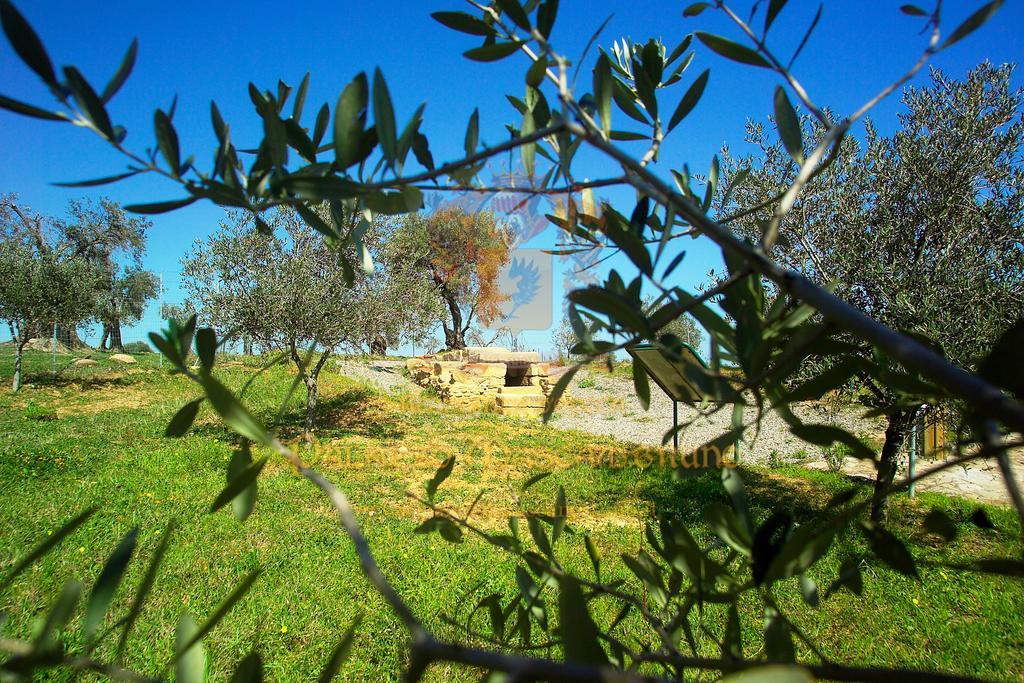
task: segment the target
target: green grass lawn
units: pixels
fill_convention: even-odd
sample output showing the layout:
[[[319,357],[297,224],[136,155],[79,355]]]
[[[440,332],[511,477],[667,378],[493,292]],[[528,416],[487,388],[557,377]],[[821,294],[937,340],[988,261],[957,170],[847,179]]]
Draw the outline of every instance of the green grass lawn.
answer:
[[[35,543],[83,508],[99,504],[101,510],[56,551],[25,573],[0,598],[0,609],[10,612],[5,635],[26,636],[65,581],[76,577],[89,588],[116,542],[132,527],[139,526],[139,550],[123,586],[136,586],[168,520],[180,523],[157,583],[130,642],[127,666],[160,674],[172,651],[174,626],[183,609],[203,621],[238,581],[259,566],[265,570],[251,591],[204,640],[210,659],[210,680],[228,681],[234,663],[255,648],[262,654],[271,680],[314,681],[333,646],[358,612],[365,613],[343,680],[396,680],[404,664],[405,633],[361,575],[351,545],[319,492],[282,462],[272,461],[259,480],[260,496],[253,516],[241,524],[226,509],[209,515],[209,505],[225,483],[225,468],[237,440],[204,408],[189,436],[172,441],[161,434],[177,408],[200,393],[193,385],[158,368],[156,355],[141,355],[136,366],[117,365],[100,356],[97,366],[74,368],[69,357],[58,357],[59,377],[49,377],[50,355],[31,352],[27,359],[27,386],[18,395],[0,391],[0,576]],[[481,489],[488,489],[473,517],[484,528],[497,529],[522,508],[549,511],[559,484],[568,492],[570,524],[592,535],[612,576],[629,577],[617,556],[643,547],[642,524],[657,514],[673,515],[693,525],[702,541],[711,538],[700,520],[705,503],[727,499],[717,478],[711,475],[675,481],[664,468],[598,467],[585,462],[601,454],[628,455],[632,447],[615,441],[492,416],[447,410],[428,398],[386,395],[325,371],[317,444],[302,448],[302,456],[349,493],[382,569],[426,624],[444,637],[461,637],[440,615],[464,616],[480,597],[494,591],[514,595],[513,561],[475,538],[456,545],[412,531],[427,515],[404,491],[419,491],[444,457],[458,455],[458,465],[439,495],[441,503],[464,511]],[[1009,509],[986,507],[996,529],[979,529],[967,520],[977,505],[937,495],[894,499],[891,529],[909,544],[921,567],[920,583],[875,564],[866,570],[863,597],[840,591],[815,610],[803,604],[794,579],[777,593],[783,607],[827,656],[837,661],[944,670],[1002,680],[1020,680],[1024,666],[1024,593],[1021,580],[950,571],[933,565],[994,556],[1021,557],[1020,527]],[[773,470],[742,469],[757,520],[785,505],[801,520],[820,510],[831,495],[850,486],[844,477],[790,467]],[[283,367],[260,375],[245,397],[259,416],[271,419],[293,376]],[[845,556],[864,550],[861,538],[849,532],[811,574],[820,585],[829,585]],[[959,537],[944,546],[922,532],[921,519],[934,506],[958,520]],[[753,603],[741,614],[748,656],[759,656],[761,615]],[[563,565],[587,574],[589,564],[578,535],[559,542]],[[275,427],[287,438],[296,440],[301,426],[297,398]],[[253,370],[239,363],[221,364],[224,381],[238,389]],[[430,680],[477,680],[480,673],[436,666]],[[517,486],[530,475],[551,468],[555,473],[520,495]],[[0,381],[9,383],[13,358],[7,347],[0,351]],[[122,586],[111,613],[127,611],[131,593]],[[703,617],[712,631],[721,631],[720,615],[709,609]],[[594,618],[607,623],[615,613],[597,602]],[[628,622],[626,636],[648,638],[638,625]],[[81,629],[71,628],[65,637],[73,643]]]

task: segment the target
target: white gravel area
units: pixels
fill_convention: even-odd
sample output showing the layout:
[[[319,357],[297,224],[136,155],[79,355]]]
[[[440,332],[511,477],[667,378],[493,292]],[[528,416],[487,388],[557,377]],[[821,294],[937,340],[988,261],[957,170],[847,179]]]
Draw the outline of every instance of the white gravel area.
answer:
[[[333,367],[338,373],[352,378],[389,393],[407,391],[418,394],[422,389],[410,380],[404,373],[405,362],[398,360],[362,361],[342,359],[336,359]]]
[[[606,372],[584,369],[578,373],[555,413],[552,424],[557,427],[616,437],[625,441],[660,447],[664,435],[673,427],[672,401],[652,382],[650,408],[645,412],[637,399],[630,379],[610,375]],[[775,413],[766,412],[762,419],[759,433],[750,432],[739,448],[743,462],[767,462],[774,450],[778,458],[792,460],[819,456],[814,448],[790,434],[786,423]],[[695,422],[679,434],[679,450],[688,452],[700,447],[731,429],[732,406],[726,406],[708,417],[701,417],[698,408],[679,403],[679,423]],[[794,411],[805,422],[834,424],[856,435],[880,437],[884,431],[884,424],[876,419],[865,419],[853,410],[844,410],[835,415],[827,415],[812,404],[795,406]],[[755,419],[756,409],[750,406],[744,418],[749,425]]]

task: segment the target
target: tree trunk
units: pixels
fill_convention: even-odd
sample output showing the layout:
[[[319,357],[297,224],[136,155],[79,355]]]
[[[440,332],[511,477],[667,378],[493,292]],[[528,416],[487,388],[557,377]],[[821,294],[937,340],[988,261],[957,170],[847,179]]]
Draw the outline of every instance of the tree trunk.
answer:
[[[369,347],[370,355],[382,356],[386,356],[387,345],[385,340],[381,337],[377,337],[370,340]]]
[[[107,351],[107,342],[110,335],[110,330],[107,324],[105,322],[103,325],[101,339],[97,348],[101,351]]]
[[[315,418],[315,412],[318,396],[318,378],[309,374],[305,380],[306,390],[306,410],[304,424],[303,439],[308,443],[312,441],[312,437]]]
[[[113,318],[107,323],[109,331],[109,350],[119,353],[124,353],[125,350],[122,341],[120,321],[118,317]]]
[[[442,295],[448,307],[451,318],[452,325],[450,328],[447,321],[443,321],[443,328],[445,336],[446,348],[450,350],[464,349],[466,346],[462,313],[455,296],[446,291],[442,291]]]
[[[253,356],[253,343],[251,337],[245,336],[243,338],[243,354],[247,356]]]
[[[903,444],[911,426],[916,410],[895,410],[889,414],[886,432],[875,482],[870,516],[872,521],[879,522],[884,519],[888,500],[889,489],[895,477],[899,457]]]
[[[19,391],[22,385],[23,361],[23,352],[27,343],[27,339],[15,340],[14,373],[12,383],[12,391],[15,392]]]

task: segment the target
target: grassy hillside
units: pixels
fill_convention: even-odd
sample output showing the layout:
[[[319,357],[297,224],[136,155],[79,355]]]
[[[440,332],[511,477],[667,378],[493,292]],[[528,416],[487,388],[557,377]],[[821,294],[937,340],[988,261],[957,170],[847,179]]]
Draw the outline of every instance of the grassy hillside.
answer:
[[[225,483],[225,467],[236,439],[205,411],[188,437],[164,439],[163,428],[179,406],[198,395],[196,387],[157,368],[155,355],[144,355],[131,367],[101,359],[97,366],[75,368],[62,356],[59,378],[49,378],[50,355],[29,354],[27,386],[19,395],[0,391],[0,576],[34,543],[87,505],[102,506],[82,529],[0,595],[0,609],[11,613],[4,633],[25,636],[64,582],[75,576],[89,588],[117,540],[133,526],[139,526],[139,556],[131,565],[126,585],[136,586],[167,522],[180,523],[157,584],[131,640],[128,666],[159,674],[172,651],[174,624],[183,609],[205,619],[238,580],[258,566],[266,570],[251,591],[204,641],[212,661],[211,680],[227,680],[234,663],[255,647],[261,652],[273,681],[313,680],[339,637],[360,609],[366,615],[343,675],[346,680],[397,680],[403,664],[404,632],[360,574],[351,546],[318,491],[278,460],[260,478],[260,498],[252,517],[242,525],[226,510],[209,515],[208,506]],[[332,373],[325,373],[318,443],[303,449],[303,456],[349,493],[385,574],[431,628],[446,636],[459,637],[440,615],[465,616],[480,597],[494,591],[513,595],[512,561],[475,539],[456,545],[412,531],[426,515],[404,492],[419,490],[445,456],[458,455],[458,465],[440,495],[440,503],[465,510],[481,489],[488,489],[473,518],[484,527],[497,528],[522,509],[549,511],[559,484],[568,491],[570,523],[592,534],[612,575],[634,581],[616,557],[643,547],[642,524],[656,514],[671,514],[694,525],[702,541],[710,538],[700,516],[704,504],[726,497],[716,476],[674,480],[665,468],[597,467],[588,463],[600,454],[625,462],[637,447],[493,415],[458,412],[412,394],[385,395]],[[793,580],[778,594],[781,603],[827,656],[841,662],[943,669],[1001,680],[1019,680],[1024,667],[1024,591],[1019,580],[955,573],[929,564],[1021,554],[1020,527],[1008,509],[987,508],[996,529],[980,529],[966,521],[977,505],[938,495],[893,501],[893,530],[907,542],[921,565],[921,583],[896,575],[880,565],[866,568],[864,596],[840,592],[816,610],[803,605]],[[755,517],[762,520],[781,504],[804,520],[850,481],[834,475],[791,468],[770,471],[743,469]],[[245,396],[259,415],[271,421],[292,378],[286,368],[275,368],[256,379]],[[941,547],[921,531],[921,518],[934,506],[960,521],[957,541]],[[811,576],[827,586],[845,556],[863,550],[861,538],[847,534]],[[558,542],[565,565],[584,572],[589,563],[577,536]],[[295,398],[276,426],[290,440],[299,435],[299,403]],[[752,657],[762,618],[751,603],[741,617]],[[222,378],[240,388],[253,368],[226,362]],[[431,680],[476,680],[476,671],[434,668]],[[519,485],[530,475],[551,468],[555,473],[521,495]],[[702,617],[711,633],[722,632],[721,616],[710,608]],[[0,350],[0,381],[9,382],[13,358]],[[122,588],[115,601],[114,615],[128,610],[128,592]],[[610,620],[615,614],[598,603],[597,620]],[[625,634],[646,639],[647,634],[628,622]]]

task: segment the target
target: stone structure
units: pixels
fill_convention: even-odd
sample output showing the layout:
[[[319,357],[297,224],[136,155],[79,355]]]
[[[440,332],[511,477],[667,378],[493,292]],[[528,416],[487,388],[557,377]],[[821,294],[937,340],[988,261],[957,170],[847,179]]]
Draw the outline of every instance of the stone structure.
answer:
[[[500,414],[522,417],[536,417],[542,415],[551,387],[547,364],[541,362],[538,352],[513,352],[503,348],[469,347],[465,349],[408,359],[405,365],[412,379],[419,385],[432,388],[445,403],[458,406],[477,408],[493,405]]]

